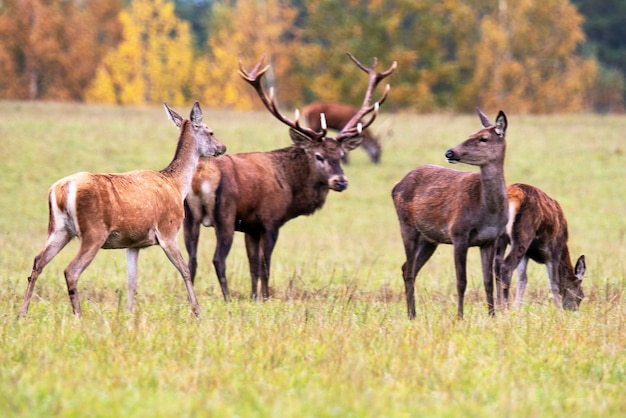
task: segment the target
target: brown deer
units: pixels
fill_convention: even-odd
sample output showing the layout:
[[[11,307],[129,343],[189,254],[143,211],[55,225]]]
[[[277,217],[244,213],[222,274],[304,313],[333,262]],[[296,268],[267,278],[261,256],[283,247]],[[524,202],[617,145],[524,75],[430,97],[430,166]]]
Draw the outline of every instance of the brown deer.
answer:
[[[127,308],[132,311],[137,281],[136,275],[139,249],[159,244],[169,259],[181,273],[194,314],[199,315],[199,306],[194,293],[189,270],[179,249],[177,239],[184,217],[183,201],[189,190],[192,177],[200,157],[219,155],[226,151],[225,146],[214,137],[212,130],[202,123],[202,112],[197,101],[193,106],[189,120],[185,120],[165,104],[166,113],[180,131],[176,152],[170,164],[161,171],[139,170],[118,174],[99,174],[80,172],[61,179],[52,185],[48,194],[49,217],[47,241],[43,249],[35,258],[19,316],[26,316],[36,281],[44,267],[75,237],[79,238],[80,246],[77,254],[64,271],[70,299],[74,314],[81,317],[81,312],[77,283],[81,274],[94,258],[99,249],[126,249],[126,259],[128,279],[128,293]]]
[[[324,115],[327,128],[339,131],[343,128],[352,117],[360,110],[350,105],[334,102],[325,102],[317,101],[309,104],[302,109],[303,116],[310,128],[316,131],[320,131],[322,127],[322,114]],[[381,145],[377,138],[371,133],[370,129],[364,129],[362,133],[363,139],[360,146],[364,149],[373,163],[379,163],[381,155]],[[342,160],[346,163],[349,163],[348,154],[347,152]]]
[[[584,296],[582,282],[586,268],[584,254],[579,257],[573,268],[568,247],[568,231],[567,222],[562,209],[558,202],[539,189],[530,185],[517,183],[508,186],[507,191],[508,196],[509,220],[504,233],[498,241],[494,265],[495,270],[498,301],[508,307],[509,289],[513,270],[517,268],[518,280],[516,297],[514,307],[519,309],[527,283],[527,265],[529,258],[546,266],[554,302],[557,307],[569,310],[577,310]],[[511,245],[508,255],[504,258],[507,243]]]
[[[453,244],[458,298],[458,317],[463,318],[463,306],[466,287],[466,263],[468,247],[475,246],[480,247],[483,278],[489,313],[494,315],[493,286],[493,265],[496,241],[506,225],[508,217],[506,209],[507,197],[503,166],[505,156],[507,119],[504,113],[500,110],[494,126],[481,111],[477,109],[483,128],[455,147],[446,151],[445,156],[449,163],[462,163],[479,166],[481,171],[464,172],[431,165],[420,166],[412,170],[393,188],[392,196],[398,217],[407,260],[402,267],[409,319],[415,319],[415,308],[414,285],[417,274],[432,255],[439,244]]]
[[[288,119],[278,110],[272,94],[268,96],[262,87],[262,77],[270,66],[263,67],[263,57],[250,72],[246,70],[240,60],[240,75],[255,89],[261,100],[272,115],[289,127],[292,146],[267,152],[255,152],[226,155],[218,159],[202,159],[194,176],[191,189],[186,201],[186,216],[184,224],[185,243],[189,256],[189,266],[193,279],[197,268],[197,248],[201,224],[215,227],[216,241],[213,263],[225,301],[230,298],[226,274],[226,259],[231,248],[235,231],[244,232],[251,279],[251,297],[256,300],[259,280],[263,299],[269,299],[269,282],[271,255],[277,241],[280,227],[288,221],[298,216],[311,214],[323,206],[330,190],[341,192],[349,186],[341,164],[341,158],[346,152],[358,146],[362,138],[361,132],[374,121],[379,107],[387,97],[389,85],[378,102],[370,106],[372,93],[378,83],[394,71],[396,63],[383,73],[376,73],[376,58],[372,68],[365,67],[354,57],[348,53],[357,66],[368,74],[369,81],[362,107],[344,127],[335,138],[327,137],[325,128],[318,132],[299,124],[297,111],[295,120]],[[359,121],[369,113],[372,117],[362,126]]]

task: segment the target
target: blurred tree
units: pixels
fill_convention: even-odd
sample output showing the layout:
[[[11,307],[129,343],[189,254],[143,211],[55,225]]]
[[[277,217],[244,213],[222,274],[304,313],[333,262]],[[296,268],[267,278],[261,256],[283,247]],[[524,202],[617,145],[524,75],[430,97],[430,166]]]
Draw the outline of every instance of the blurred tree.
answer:
[[[133,0],[128,9],[121,12],[120,17],[123,27],[124,39],[116,49],[107,55],[97,72],[94,82],[86,94],[86,100],[96,102],[127,104],[159,103],[164,101],[174,105],[182,104],[189,98],[193,69],[193,49],[188,23],[176,18],[174,14],[174,4],[166,0]]]
[[[350,51],[366,65],[370,65],[372,57],[379,57],[381,67],[398,60],[398,70],[389,80],[392,87],[389,107],[404,108],[426,111],[457,106],[466,84],[470,81],[473,62],[471,55],[472,40],[478,38],[474,12],[463,1],[451,0],[392,0],[388,1],[372,0],[348,0],[341,3],[331,0],[312,0],[305,3],[304,41],[309,45],[299,57],[300,69],[311,81],[306,85],[308,101],[314,98],[338,100],[355,104],[361,100],[365,81],[360,71],[343,55],[344,51]]]
[[[266,82],[272,85],[277,78],[276,93],[277,101],[285,100],[283,105],[289,105],[299,100],[301,88],[296,81],[292,61],[293,51],[299,49],[299,31],[294,25],[297,11],[288,0],[263,0],[254,2],[243,0],[215,2],[212,10],[211,35],[208,40],[208,56],[197,59],[195,73],[194,93],[201,95],[203,102],[208,106],[242,109],[261,108],[262,104],[253,90],[238,74],[238,54],[241,53],[244,64],[249,70],[265,54],[267,63],[271,64],[271,69],[264,77]]]
[[[175,6],[175,12],[176,16],[190,23],[190,29],[193,36],[196,49],[200,50],[204,50],[209,32],[209,24],[211,17],[211,9],[216,0],[174,0]]]
[[[65,1],[39,0],[4,0],[0,5],[0,97],[22,99],[82,100],[84,90],[89,84],[97,67],[105,53],[119,42],[121,29],[117,16],[123,4],[120,0],[107,1],[69,0]]]
[[[626,98],[626,2],[622,0],[571,0],[578,8],[579,12],[585,16],[583,26],[587,39],[585,47],[585,52],[598,59],[602,67],[599,72],[597,83],[592,94],[594,109],[601,111],[623,111]]]
[[[516,112],[548,113],[577,111],[585,108],[586,94],[595,80],[597,68],[595,61],[582,59],[576,52],[585,38],[581,28],[582,17],[567,0],[517,0],[514,7],[507,8],[507,0],[499,0],[499,10],[484,17],[481,23],[481,38],[475,47],[476,65],[473,78],[474,95],[476,103],[486,108],[506,108]]]

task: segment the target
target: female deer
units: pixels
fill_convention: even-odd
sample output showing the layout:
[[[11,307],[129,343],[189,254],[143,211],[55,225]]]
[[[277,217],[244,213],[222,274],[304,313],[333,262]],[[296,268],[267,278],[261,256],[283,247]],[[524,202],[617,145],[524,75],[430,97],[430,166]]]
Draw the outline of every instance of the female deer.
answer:
[[[81,241],[78,253],[64,271],[73,312],[78,316],[82,314],[77,287],[77,283],[80,275],[94,258],[99,249],[126,249],[126,256],[128,279],[128,309],[132,311],[136,282],[137,262],[139,249],[158,244],[182,275],[194,315],[199,313],[199,306],[194,293],[188,268],[179,250],[177,236],[182,224],[184,214],[183,201],[188,192],[192,177],[200,157],[219,155],[225,152],[225,146],[213,136],[212,130],[202,123],[202,112],[197,101],[191,111],[190,120],[185,120],[165,104],[167,115],[180,130],[177,149],[174,158],[166,168],[160,171],[140,170],[119,174],[97,174],[82,172],[65,177],[52,185],[48,195],[49,214],[48,237],[44,248],[35,258],[20,313],[20,317],[26,315],[37,279],[43,269],[69,241],[76,237]]]
[[[482,112],[477,110],[484,128],[473,134],[466,140],[445,153],[448,162],[475,165],[481,167],[479,172],[464,172],[431,165],[420,166],[410,172],[393,188],[392,196],[399,220],[407,260],[402,267],[409,319],[415,318],[414,282],[419,271],[430,258],[439,244],[453,244],[458,297],[458,317],[463,317],[464,294],[466,289],[466,263],[468,247],[480,246],[484,284],[489,312],[494,315],[493,276],[492,270],[496,241],[502,232],[508,220],[506,208],[507,197],[503,166],[505,157],[507,120],[505,114],[500,110],[494,126]]]

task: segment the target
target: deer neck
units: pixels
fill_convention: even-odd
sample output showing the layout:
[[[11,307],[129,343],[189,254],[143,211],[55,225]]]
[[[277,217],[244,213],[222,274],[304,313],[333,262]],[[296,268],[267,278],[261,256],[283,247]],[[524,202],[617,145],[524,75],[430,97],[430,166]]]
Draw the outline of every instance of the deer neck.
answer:
[[[181,194],[181,196],[184,200],[189,191],[192,178],[199,160],[199,155],[195,149],[194,139],[192,135],[187,132],[187,125],[183,125],[174,157],[170,163],[165,169],[161,170],[161,174],[167,178]]]
[[[285,173],[285,178],[289,183],[294,196],[293,209],[300,214],[307,214],[312,213],[323,206],[329,191],[328,185],[322,182],[317,182],[312,174],[309,161],[305,150],[295,147],[290,147],[283,165]]]
[[[559,263],[559,279],[562,281],[567,278],[574,278],[574,268],[572,264],[569,252],[568,246],[564,245],[560,258]]]
[[[507,197],[507,193],[503,167],[502,164],[489,164],[480,168],[482,189],[481,204],[487,211],[492,213],[497,212],[506,212]]]

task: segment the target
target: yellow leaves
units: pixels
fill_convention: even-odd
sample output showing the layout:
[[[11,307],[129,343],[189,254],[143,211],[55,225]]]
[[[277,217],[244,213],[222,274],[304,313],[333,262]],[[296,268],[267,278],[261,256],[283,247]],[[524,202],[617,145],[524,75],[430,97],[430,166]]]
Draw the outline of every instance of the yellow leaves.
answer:
[[[134,0],[127,11],[121,12],[119,17],[124,29],[124,38],[116,50],[111,52],[105,59],[92,86],[87,93],[86,100],[125,104],[139,104],[165,102],[175,105],[183,104],[186,100],[185,91],[191,84],[193,73],[193,54],[192,43],[188,24],[174,17],[174,4],[165,0]]]
[[[248,66],[254,65],[263,53],[272,67],[265,78],[268,84],[275,84],[278,102],[285,107],[301,107],[305,99],[338,100],[355,104],[362,99],[364,76],[343,54],[349,50],[368,66],[375,55],[383,66],[397,60],[398,69],[390,80],[393,90],[387,109],[410,108],[431,111],[443,108],[467,111],[477,104],[486,107],[505,107],[517,112],[534,112],[578,110],[585,106],[584,97],[597,81],[595,64],[578,56],[583,39],[582,17],[568,0],[501,0],[482,5],[476,0],[347,0],[343,3],[332,0],[314,0],[297,3],[293,0],[236,1],[212,1],[208,40],[196,57],[189,24],[176,17],[173,0],[124,0],[125,10],[118,14],[123,0],[104,2],[73,0],[58,2],[35,0],[0,0],[10,12],[0,13],[0,97],[83,99],[92,102],[135,104],[166,102],[176,105],[198,100],[207,106],[246,109],[262,107],[254,91],[237,74],[239,52]],[[123,40],[118,44],[120,27],[123,27]],[[501,3],[509,7],[498,10]]]
[[[278,80],[277,96],[280,100],[282,89],[287,89],[289,101],[297,99],[300,86],[293,85],[292,62],[289,58],[294,56],[293,50],[300,47],[296,41],[298,36],[295,27],[296,9],[287,2],[275,0],[267,0],[263,2],[253,2],[240,0],[228,5],[223,3],[215,10],[213,30],[208,41],[209,55],[205,58],[210,62],[202,77],[208,81],[202,95],[209,106],[242,109],[258,108],[262,106],[256,94],[248,84],[242,81],[237,72],[238,64],[238,54],[241,53],[245,68],[250,68],[259,60],[262,55],[266,55],[266,60],[272,67],[265,77],[267,81],[274,77]],[[291,37],[293,40],[284,40]]]
[[[508,7],[505,15],[499,14],[484,18],[481,25],[481,38],[476,47],[477,66],[472,79],[477,89],[477,101],[484,107],[505,107],[516,112],[536,112],[545,113],[579,111],[584,107],[583,99],[585,87],[590,85],[587,79],[593,76],[593,70],[580,58],[576,57],[576,48],[584,38],[580,25],[582,18],[567,0],[523,0],[515,3],[515,7]]]

